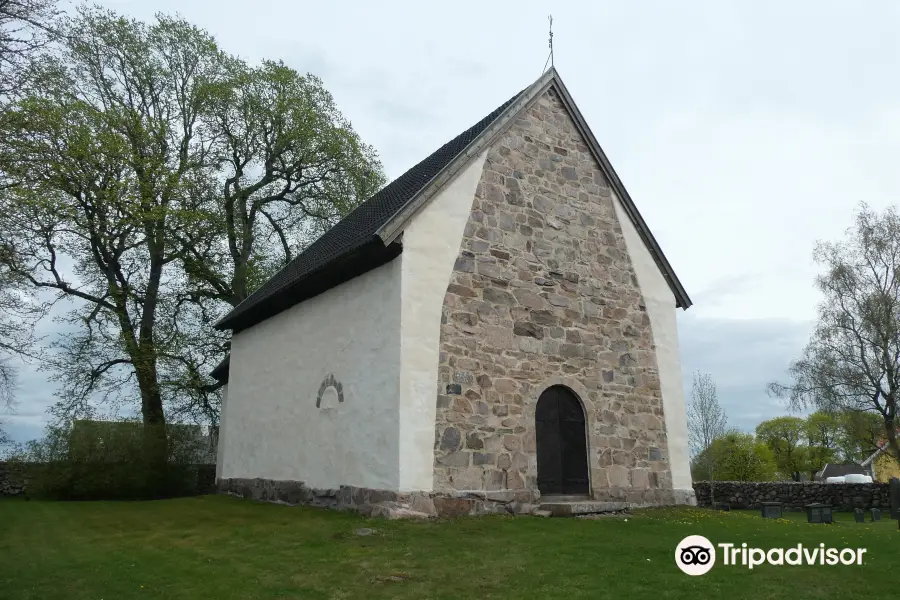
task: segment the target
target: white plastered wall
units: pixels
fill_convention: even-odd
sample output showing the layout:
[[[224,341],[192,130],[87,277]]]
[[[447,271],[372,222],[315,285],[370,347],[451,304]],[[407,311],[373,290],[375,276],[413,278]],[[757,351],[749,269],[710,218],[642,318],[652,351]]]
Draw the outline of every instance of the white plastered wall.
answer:
[[[676,301],[670,287],[617,197],[613,194],[616,213],[642,293],[651,325],[656,351],[668,444],[668,450],[673,487],[676,491],[676,497],[688,502],[694,496],[690,471],[685,400],[683,390],[676,316]]]
[[[396,490],[399,484],[398,445],[398,386],[400,379],[400,261],[394,260],[310,299],[233,336],[228,391],[222,421],[223,450],[219,454],[221,478],[258,478],[301,481],[314,488],[334,488],[343,485]],[[315,407],[320,387],[330,373],[342,386],[343,402],[330,403],[334,408]]]
[[[486,150],[471,162],[417,214],[403,231],[402,276],[400,411],[400,491],[433,490],[436,404],[442,307],[487,154]]]

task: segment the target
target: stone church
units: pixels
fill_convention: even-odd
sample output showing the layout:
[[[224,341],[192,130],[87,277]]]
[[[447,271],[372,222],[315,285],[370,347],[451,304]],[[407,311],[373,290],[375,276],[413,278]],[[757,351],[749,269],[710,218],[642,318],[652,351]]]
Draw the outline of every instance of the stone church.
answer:
[[[260,499],[357,509],[370,514],[449,515],[531,511],[548,502],[611,506],[694,504],[675,313],[692,303],[560,78],[552,67],[539,79],[364,202],[219,322],[217,328],[232,331],[231,355],[212,373],[224,388],[217,466],[220,491]]]

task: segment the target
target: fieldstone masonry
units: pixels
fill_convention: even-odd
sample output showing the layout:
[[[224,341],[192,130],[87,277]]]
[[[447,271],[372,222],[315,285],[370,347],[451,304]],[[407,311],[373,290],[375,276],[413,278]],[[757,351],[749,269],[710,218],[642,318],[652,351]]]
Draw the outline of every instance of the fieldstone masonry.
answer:
[[[713,486],[714,498],[717,503],[726,503],[735,508],[758,508],[762,502],[769,501],[781,502],[788,508],[798,509],[812,503],[825,503],[839,510],[846,510],[878,508],[888,510],[891,506],[891,501],[888,484],[878,482],[859,484],[833,484],[814,482],[722,482],[716,481]],[[698,506],[711,506],[709,481],[693,482]]]
[[[490,148],[443,306],[435,440],[435,491],[502,490],[522,491],[531,499],[538,497],[534,414],[539,395],[552,384],[565,384],[579,396],[585,408],[592,498],[641,504],[669,504],[674,503],[660,386],[650,322],[615,210],[608,181],[552,89],[534,102]]]
[[[329,509],[354,511],[366,516],[394,519],[422,519],[436,517],[455,517],[491,514],[536,514],[540,512],[537,506],[528,502],[529,493],[523,491],[473,492],[410,492],[406,493],[344,485],[333,489],[310,488],[302,481],[233,478],[217,480],[218,492],[245,498],[291,505],[304,505]]]
[[[0,496],[16,496],[24,494],[27,489],[28,478],[24,467],[20,464],[0,461]]]

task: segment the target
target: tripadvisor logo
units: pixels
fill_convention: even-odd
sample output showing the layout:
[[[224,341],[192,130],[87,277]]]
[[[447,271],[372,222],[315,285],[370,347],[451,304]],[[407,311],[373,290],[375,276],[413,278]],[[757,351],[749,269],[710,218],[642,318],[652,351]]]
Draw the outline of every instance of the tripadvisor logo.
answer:
[[[831,548],[821,544],[809,548],[801,544],[788,548],[773,548],[766,550],[760,548],[750,547],[746,544],[720,543],[715,545],[705,537],[693,534],[683,539],[676,547],[675,556],[676,565],[685,573],[692,576],[702,575],[708,572],[716,563],[718,554],[721,558],[721,564],[727,566],[742,566],[750,569],[765,564],[777,566],[821,565],[825,566],[844,565],[862,565],[866,548]]]
[[[716,557],[714,546],[707,538],[697,535],[692,535],[683,539],[676,548],[675,557],[677,566],[685,573],[692,576],[702,575],[706,573],[715,565]]]

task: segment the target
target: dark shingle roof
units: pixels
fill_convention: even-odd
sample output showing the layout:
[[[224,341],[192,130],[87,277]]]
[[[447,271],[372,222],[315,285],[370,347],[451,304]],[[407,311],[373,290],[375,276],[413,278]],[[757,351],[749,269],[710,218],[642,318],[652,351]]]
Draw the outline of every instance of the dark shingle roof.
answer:
[[[239,331],[260,322],[289,307],[363,273],[396,257],[400,250],[398,242],[386,248],[376,232],[385,224],[492,123],[523,92],[520,92],[477,123],[410,169],[359,206],[323,235],[216,324],[217,329]]]
[[[210,375],[220,383],[227,382],[230,368],[230,352],[213,370]]]

